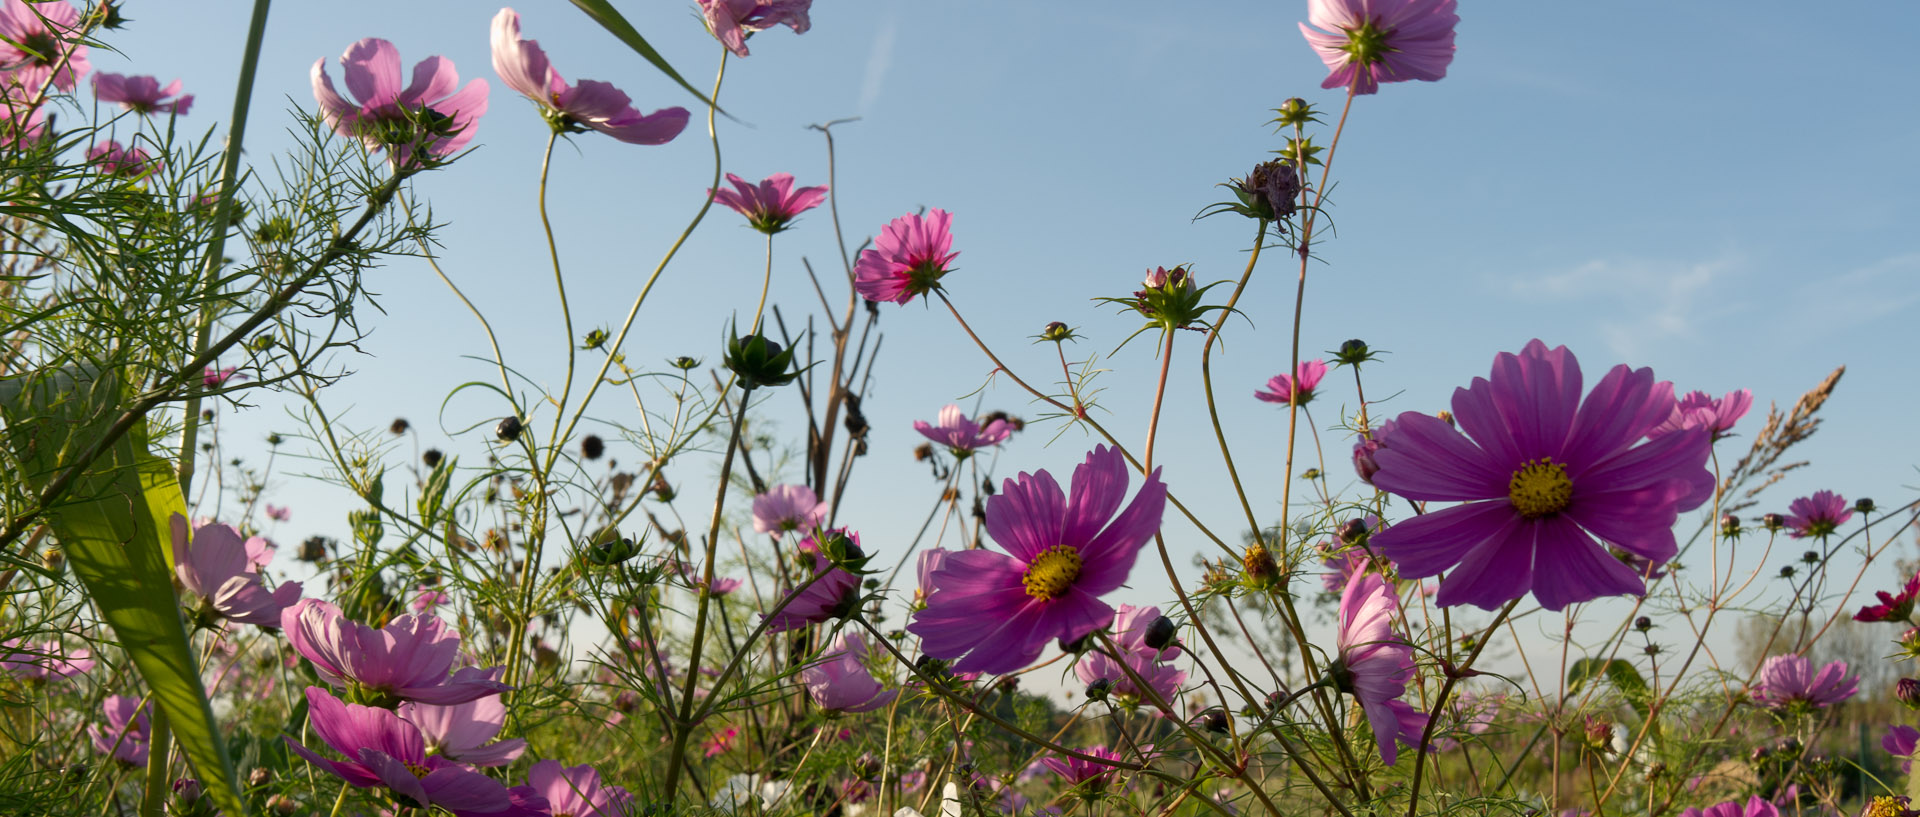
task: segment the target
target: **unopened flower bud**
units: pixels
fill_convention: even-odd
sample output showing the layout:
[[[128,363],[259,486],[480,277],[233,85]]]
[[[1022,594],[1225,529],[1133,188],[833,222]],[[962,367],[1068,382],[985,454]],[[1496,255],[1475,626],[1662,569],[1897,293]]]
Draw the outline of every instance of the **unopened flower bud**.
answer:
[[[1271,588],[1279,578],[1279,568],[1270,551],[1259,543],[1248,547],[1243,555],[1242,564],[1244,571],[1244,581],[1250,589],[1263,590]]]
[[[729,340],[723,364],[738,377],[741,386],[748,389],[781,386],[793,381],[800,373],[791,369],[795,352],[759,334],[751,334],[744,337],[734,337]]]
[[[1646,616],[1638,616],[1634,622],[1634,629],[1640,632],[1647,632],[1653,627],[1652,622],[1650,618]]]
[[[1896,683],[1895,692],[1896,698],[1910,709],[1920,710],[1920,679],[1910,678],[1901,678]]]
[[[1063,638],[1058,640],[1058,645],[1062,652],[1075,655],[1084,654],[1092,645],[1094,636],[1090,633],[1072,641],[1068,641]]]
[[[1275,109],[1276,118],[1272,123],[1283,127],[1302,128],[1307,124],[1319,121],[1313,107],[1303,99],[1297,97],[1288,99],[1279,107]]]
[[[1109,679],[1101,678],[1089,685],[1086,691],[1086,696],[1088,700],[1097,702],[1106,700],[1113,688],[1113,682]]]
[[[270,433],[266,439],[267,443],[271,446],[277,446],[284,442],[284,438],[280,435],[276,433]]]
[[[688,356],[681,356],[670,361],[670,365],[681,370],[690,370],[700,365],[700,361]]]
[[[1790,566],[1783,566],[1780,571],[1779,577],[1785,579],[1790,579],[1794,577],[1797,572],[1795,568],[1789,565]]]
[[[1863,514],[1875,512],[1876,504],[1871,498],[1858,498],[1854,505],[1854,510]]]
[[[1041,338],[1048,341],[1061,342],[1075,337],[1072,329],[1065,323],[1059,321],[1049,322],[1043,330]]]
[[[499,421],[494,430],[495,436],[503,442],[511,442],[518,438],[524,428],[522,423],[517,416],[508,416]]]
[[[1230,728],[1226,712],[1217,707],[1208,710],[1200,716],[1200,726],[1207,731],[1216,734],[1226,734]]]
[[[1338,533],[1341,540],[1348,544],[1358,544],[1364,542],[1370,533],[1364,519],[1354,518],[1343,524]]]
[[[1146,274],[1143,280],[1143,286],[1152,289],[1157,289],[1165,286],[1168,280],[1168,272],[1164,266],[1151,269]]]
[[[444,455],[440,450],[431,448],[422,453],[422,462],[430,469],[438,467],[443,459]]]
[[[1776,532],[1784,527],[1785,522],[1781,514],[1775,513],[1767,513],[1762,518],[1762,524],[1765,529],[1771,532]]]
[[[1720,521],[1720,529],[1722,534],[1726,536],[1737,536],[1741,531],[1741,522],[1738,516],[1731,514],[1725,514]]]
[[[51,548],[43,552],[41,559],[44,568],[51,573],[58,574],[62,572],[66,565],[66,558],[61,550],[57,548]]]
[[[395,436],[405,434],[410,428],[410,423],[404,418],[395,418],[390,425],[389,430]]]
[[[581,442],[582,457],[589,460],[596,460],[605,454],[605,444],[603,439],[596,435],[586,435]]]
[[[1300,478],[1304,480],[1316,480],[1320,479],[1325,475],[1317,468],[1310,468],[1300,474]]]
[[[1177,634],[1177,626],[1169,617],[1162,615],[1153,620],[1149,625],[1143,638],[1143,642],[1149,649],[1162,650],[1174,644]]]
[[[1815,551],[1809,550],[1802,553],[1801,561],[1808,565],[1817,564],[1821,559],[1820,554]]]
[[[264,767],[256,767],[249,772],[248,783],[250,787],[255,787],[264,786],[273,780],[273,773],[271,769]]]

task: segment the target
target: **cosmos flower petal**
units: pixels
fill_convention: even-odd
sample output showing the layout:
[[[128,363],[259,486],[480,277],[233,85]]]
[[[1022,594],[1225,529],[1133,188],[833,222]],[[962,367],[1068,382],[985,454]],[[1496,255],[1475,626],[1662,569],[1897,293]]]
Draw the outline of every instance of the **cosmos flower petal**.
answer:
[[[1533,561],[1535,542],[1533,527],[1510,513],[1501,528],[1463,556],[1459,565],[1450,572],[1442,583],[1436,602],[1440,605],[1471,604],[1486,610],[1494,610],[1509,601],[1526,593],[1533,585],[1534,568]]]
[[[347,89],[364,106],[371,108],[391,104],[397,100],[401,91],[401,63],[397,49],[387,40],[376,38],[368,38],[358,41],[348,48],[342,58],[343,72]]]
[[[1629,566],[1611,556],[1574,523],[1565,516],[1539,520],[1534,526],[1535,542],[1533,590],[1543,607],[1557,612],[1567,605],[1610,595],[1639,595],[1645,592],[1644,582]]]
[[[1448,569],[1489,539],[1510,534],[1514,518],[1510,507],[1498,502],[1476,502],[1437,510],[1403,520],[1372,535],[1368,543],[1380,553],[1393,561],[1404,578],[1424,578]]]
[[[1068,501],[1060,542],[1077,546],[1092,542],[1120,506],[1129,485],[1129,469],[1118,450],[1102,446],[1096,448],[1074,471],[1071,482],[1071,496]]]
[[[1032,474],[1024,472],[1003,482],[1001,493],[988,498],[986,525],[989,535],[1011,555],[1023,562],[1030,562],[1048,548],[1065,543],[1062,537],[1065,495],[1049,472],[1043,470]]]
[[[1379,469],[1373,476],[1373,484],[1380,489],[1420,501],[1455,501],[1490,498],[1505,495],[1511,470],[1496,465],[1492,456],[1439,419],[1416,412],[1406,412],[1395,418],[1393,432],[1372,456]]]
[[[1575,431],[1566,441],[1563,455],[1573,471],[1582,470],[1596,459],[1630,446],[1671,413],[1674,404],[1670,383],[1656,383],[1651,368],[1632,369],[1618,364],[1600,379],[1581,405]]]

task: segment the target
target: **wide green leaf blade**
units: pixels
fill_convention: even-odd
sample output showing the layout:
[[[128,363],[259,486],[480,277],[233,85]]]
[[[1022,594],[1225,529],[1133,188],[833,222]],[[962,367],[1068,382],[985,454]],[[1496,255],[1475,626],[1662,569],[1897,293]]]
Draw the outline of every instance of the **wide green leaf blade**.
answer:
[[[726,112],[683,78],[607,0],[570,0],[577,6],[616,37],[706,105],[722,113]]]
[[[151,454],[143,421],[88,468],[45,516],[75,574],[143,677],[207,795],[228,815],[246,815],[245,803],[197,669],[173,587],[169,521],[174,513],[185,513],[184,500],[170,463]],[[0,382],[0,411],[6,418],[8,445],[20,464],[26,484],[38,493],[64,469],[64,463],[86,449],[115,419],[114,407],[121,404],[117,379],[72,367]]]

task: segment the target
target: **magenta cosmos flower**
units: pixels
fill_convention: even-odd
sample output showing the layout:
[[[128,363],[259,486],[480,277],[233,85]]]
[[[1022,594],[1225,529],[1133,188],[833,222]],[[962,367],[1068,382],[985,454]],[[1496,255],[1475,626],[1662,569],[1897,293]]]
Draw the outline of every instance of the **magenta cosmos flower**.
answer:
[[[631,794],[621,786],[604,786],[597,772],[589,765],[565,767],[555,760],[547,759],[534,764],[527,774],[530,787],[547,801],[550,814],[574,817],[622,817],[630,813]]]
[[[416,162],[416,152],[424,153],[427,161],[444,158],[460,151],[476,135],[477,121],[487,110],[489,86],[485,79],[475,79],[462,88],[453,62],[436,55],[415,64],[411,83],[402,87],[400,57],[394,46],[384,39],[366,38],[350,46],[340,60],[346,86],[358,103],[340,96],[326,71],[324,58],[316,61],[311,70],[311,80],[322,118],[341,135],[359,139],[368,150],[385,150],[396,167],[407,167]]]
[[[802,212],[819,205],[825,198],[828,188],[824,185],[793,189],[794,178],[791,174],[779,173],[772,175],[756,186],[729,172],[726,177],[736,190],[708,190],[715,201],[726,206],[747,217],[753,228],[769,235],[789,229],[789,223]]]
[[[1728,801],[1704,808],[1691,807],[1683,810],[1680,817],[1780,817],[1780,812],[1774,804],[1754,794],[1744,805],[1738,801]]]
[[[1032,663],[1052,640],[1074,642],[1111,622],[1116,611],[1098,597],[1124,585],[1140,549],[1159,529],[1167,493],[1157,468],[1123,511],[1120,507],[1130,482],[1128,464],[1117,450],[1099,445],[1074,472],[1069,497],[1046,470],[1003,481],[1002,491],[987,501],[985,526],[1005,554],[982,549],[949,552],[931,577],[927,606],[906,629],[921,638],[924,653],[940,659],[956,659],[953,670],[1006,673]]]
[[[1854,615],[1854,620],[1866,622],[1905,622],[1910,618],[1914,610],[1916,597],[1920,595],[1920,573],[1917,573],[1906,582],[1899,594],[1890,594],[1885,591],[1875,591],[1880,603],[1863,607]]]
[[[864,663],[870,649],[859,633],[842,631],[815,663],[802,670],[799,676],[815,703],[831,713],[840,712],[858,713],[871,711],[891,703],[898,695],[898,690],[888,690],[873,676]]]
[[[1322,88],[1352,87],[1354,94],[1376,94],[1380,83],[1413,80],[1436,81],[1443,78],[1455,52],[1455,28],[1459,22],[1455,0],[1309,0],[1309,23],[1300,24],[1301,32],[1330,70]]]
[[[1181,650],[1176,644],[1157,650],[1144,644],[1147,629],[1161,614],[1156,606],[1140,608],[1122,603],[1118,608],[1111,626],[1115,644],[1121,651],[1120,656],[1111,656],[1102,651],[1090,651],[1075,664],[1075,674],[1082,682],[1091,685],[1101,681],[1109,682],[1111,694],[1124,698],[1145,699],[1143,692],[1133,679],[1136,675],[1151,688],[1162,701],[1172,701],[1188,674],[1165,662],[1178,656]]]
[[[198,598],[203,615],[225,618],[237,622],[271,628],[279,628],[283,611],[299,600],[303,586],[297,582],[283,583],[271,591],[267,589],[249,553],[263,553],[267,545],[260,537],[244,539],[229,525],[206,522],[195,527],[189,535],[187,518],[175,512],[171,518],[171,543],[178,581],[187,592]]]
[[[311,728],[327,745],[347,759],[339,761],[328,759],[288,737],[283,738],[294,752],[357,788],[385,787],[401,805],[416,808],[439,807],[462,817],[473,815],[505,815],[547,814],[546,810],[528,812],[527,805],[545,809],[545,801],[524,791],[517,799],[500,782],[439,756],[428,756],[420,731],[412,724],[386,709],[343,703],[320,687],[306,688]]]
[[[950,251],[952,239],[950,232],[951,214],[936,207],[923,216],[909,213],[890,222],[875,240],[873,248],[862,251],[855,268],[856,288],[864,298],[874,301],[888,301],[904,305],[917,296],[939,288],[939,280],[952,269],[948,266],[959,253]]]
[[[0,641],[0,671],[29,681],[44,682],[59,678],[73,678],[90,671],[96,664],[89,649],[82,648],[68,653],[57,639],[39,642],[16,638]]]
[[[742,58],[750,55],[745,41],[754,33],[782,24],[788,25],[796,34],[805,33],[810,27],[809,12],[812,0],[698,0],[709,31],[729,50]]]
[[[1666,421],[1649,431],[1649,436],[1655,436],[1686,428],[1707,428],[1716,440],[1726,435],[1751,406],[1752,396],[1749,390],[1741,389],[1716,400],[1702,391],[1694,391],[1679,399],[1672,413]]]
[[[153,76],[131,76],[103,72],[93,75],[94,92],[99,101],[120,104],[125,110],[144,115],[151,115],[156,113],[186,115],[195,99],[192,95],[181,95],[182,82],[177,78],[163,88]]]
[[[103,709],[108,724],[104,729],[97,724],[87,727],[91,742],[97,751],[129,766],[138,767],[147,764],[150,740],[149,721],[144,702],[139,697],[112,695],[103,700]]]
[[[537,103],[556,132],[578,132],[585,129],[599,131],[627,144],[662,145],[678,136],[687,125],[691,114],[684,108],[668,107],[643,116],[632,104],[629,96],[606,81],[584,80],[570,86],[552,65],[537,41],[521,39],[518,14],[511,8],[503,8],[492,22],[492,58],[495,71],[509,87]]]
[[[1007,439],[1013,431],[1012,425],[1004,419],[994,419],[982,425],[965,416],[957,405],[949,404],[940,411],[937,425],[918,420],[913,423],[914,429],[928,439],[946,446],[951,454],[958,459],[964,459],[977,449],[995,446]]]
[[[853,612],[860,599],[860,576],[837,565],[821,554],[812,536],[800,543],[800,551],[813,555],[813,575],[817,577],[788,597],[772,615],[765,617],[772,620],[767,631],[776,633],[798,628],[807,624],[845,618]],[[841,545],[852,558],[859,558],[861,554],[857,534],[841,528],[826,532],[829,539],[845,536],[846,542]]]
[[[459,654],[460,637],[434,615],[401,615],[380,630],[346,619],[335,605],[316,599],[304,599],[282,613],[282,624],[292,647],[310,661],[321,679],[337,689],[356,687],[383,696],[443,706],[468,702],[512,688],[493,679],[496,671],[468,667],[449,674]]]
[[[0,5],[0,82],[16,92],[6,95],[15,98],[33,98],[50,80],[56,89],[67,92],[75,90],[79,77],[91,70],[87,46],[80,44],[80,12],[65,0],[27,3],[20,0],[4,0]]]
[[[822,524],[829,508],[820,502],[813,490],[803,485],[784,484],[775,486],[764,493],[756,496],[751,507],[756,532],[776,535],[797,530],[808,531]]]
[[[1797,498],[1789,506],[1789,516],[1786,521],[1792,538],[1823,538],[1832,534],[1852,517],[1853,512],[1844,498],[1834,492],[1822,490],[1808,497]]]
[[[1796,653],[1770,657],[1762,666],[1757,683],[1750,690],[1751,697],[1757,704],[1778,710],[1824,708],[1852,697],[1857,692],[1858,678],[1846,676],[1847,664],[1843,661],[1833,661],[1815,672],[1809,659]]]
[[[1086,760],[1076,757],[1044,757],[1040,762],[1071,785],[1078,785],[1091,782],[1095,787],[1102,786],[1120,767]],[[1124,760],[1122,755],[1100,744],[1083,750],[1083,754],[1118,761]]]
[[[110,140],[90,148],[85,155],[107,175],[137,180],[159,172],[164,164],[154,159],[144,150],[136,146],[122,146],[119,142]]]
[[[1916,748],[1920,748],[1920,729],[1905,725],[1893,725],[1881,741],[1884,749],[1896,758],[1902,761],[1901,768],[1902,774],[1910,772]]]
[[[525,751],[525,739],[494,740],[504,725],[506,708],[499,695],[489,695],[469,702],[447,706],[436,706],[408,701],[400,703],[396,709],[398,715],[418,728],[430,753],[465,764],[490,767],[505,766]]]
[[[1418,747],[1429,717],[1401,699],[1414,670],[1413,650],[1392,628],[1392,618],[1397,605],[1395,595],[1381,575],[1368,573],[1349,583],[1339,605],[1337,640],[1339,655],[1328,671],[1341,691],[1355,695],[1374,733],[1382,761],[1391,766],[1397,761],[1397,740]]]
[[[1659,564],[1673,559],[1677,549],[1672,527],[1680,512],[1698,507],[1711,496],[1716,483],[1704,466],[1711,449],[1706,429],[1687,429],[1642,442],[1648,430],[1669,416],[1674,404],[1670,382],[1656,382],[1651,370],[1614,366],[1582,401],[1582,375],[1573,353],[1533,340],[1518,354],[1497,355],[1490,377],[1455,391],[1451,406],[1460,431],[1434,417],[1414,412],[1401,413],[1372,456],[1378,468],[1371,480],[1376,487],[1416,501],[1464,502],[1403,521],[1371,536],[1375,551],[1393,560],[1404,578],[1420,578],[1448,571],[1437,596],[1440,606],[1468,603],[1490,611],[1531,591],[1545,609],[1555,610],[1602,596],[1644,593],[1643,577],[1611,554],[1601,542]]]
[[[1293,377],[1286,374],[1276,375],[1268,381],[1266,390],[1256,391],[1254,396],[1263,401],[1282,404],[1305,405],[1314,397],[1316,388],[1328,369],[1322,359],[1300,362]]]

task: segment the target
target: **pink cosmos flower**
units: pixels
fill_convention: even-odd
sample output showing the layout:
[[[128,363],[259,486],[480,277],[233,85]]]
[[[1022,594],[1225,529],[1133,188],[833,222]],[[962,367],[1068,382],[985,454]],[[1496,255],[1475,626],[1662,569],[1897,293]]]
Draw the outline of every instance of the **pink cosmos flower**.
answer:
[[[231,379],[237,377],[243,380],[247,378],[245,374],[237,374],[238,369],[234,367],[217,368],[209,366],[203,372],[202,378],[204,386],[209,389],[218,388],[222,386]]]
[[[1380,83],[1413,80],[1437,81],[1443,78],[1455,52],[1455,28],[1459,22],[1456,0],[1309,0],[1309,22],[1299,25],[1304,36],[1331,72],[1321,85],[1326,89],[1351,87],[1355,94],[1376,94]]]
[[[147,763],[150,741],[149,720],[144,701],[133,696],[113,695],[104,699],[103,708],[108,724],[104,729],[97,724],[87,727],[92,744],[97,751],[131,767],[143,767]]]
[[[80,77],[89,71],[88,47],[78,43],[80,36],[80,11],[64,0],[26,3],[21,0],[3,0],[0,4],[0,83],[17,89],[22,99],[35,97],[50,80],[56,89],[67,92],[74,91]]]
[[[449,595],[435,588],[422,586],[416,589],[416,594],[410,605],[411,609],[416,613],[421,614],[430,613],[451,600]]]
[[[157,173],[163,168],[163,163],[155,159],[142,149],[135,146],[123,146],[116,141],[110,140],[90,148],[85,155],[98,166],[104,174],[135,180]]]
[[[918,582],[915,593],[916,607],[924,605],[925,601],[936,589],[932,583],[932,576],[940,568],[950,551],[943,548],[934,547],[922,552],[916,562],[916,574]]]
[[[1893,725],[1880,742],[1884,749],[1896,758],[1901,760],[1901,770],[1902,774],[1910,772],[1916,748],[1920,748],[1920,729],[1905,725]]]
[[[802,212],[817,206],[825,199],[828,187],[823,185],[793,189],[794,177],[786,173],[776,173],[755,186],[729,172],[726,177],[736,190],[709,190],[715,201],[726,206],[747,217],[753,228],[769,235],[789,229],[790,222]]]
[[[125,110],[144,115],[150,115],[158,113],[186,115],[195,99],[192,95],[180,95],[183,83],[177,79],[162,88],[153,76],[131,76],[102,72],[92,76],[96,98],[102,102],[119,103]]]
[[[185,591],[199,598],[203,612],[240,623],[276,628],[280,626],[283,612],[301,597],[302,583],[286,582],[269,592],[249,557],[249,550],[259,551],[230,526],[208,522],[195,527],[189,535],[187,518],[175,512],[171,518],[171,543],[178,579]]]
[[[1347,548],[1336,552],[1330,545],[1324,552],[1329,553],[1321,562],[1329,571],[1322,574],[1323,588],[1330,593],[1337,593],[1343,591],[1355,576],[1365,572],[1371,567],[1372,560],[1365,550],[1360,548]]]
[[[1429,718],[1401,699],[1414,670],[1413,650],[1392,628],[1392,618],[1397,605],[1395,595],[1382,576],[1368,572],[1346,586],[1339,605],[1337,640],[1339,656],[1328,671],[1342,692],[1353,694],[1359,701],[1374,734],[1383,763],[1396,764],[1398,751],[1395,739],[1417,748]]]
[[[685,108],[671,107],[643,115],[633,105],[627,95],[606,81],[582,80],[571,87],[549,61],[537,41],[521,39],[519,17],[512,8],[503,8],[492,22],[492,58],[495,71],[509,87],[536,102],[557,132],[596,130],[628,144],[662,145],[680,135],[691,116]]]
[[[4,85],[0,85],[0,147],[25,147],[41,141],[46,137],[46,114],[44,104],[26,108],[26,102],[13,99]]]
[[[890,703],[898,696],[898,690],[888,690],[869,672],[864,661],[870,649],[861,635],[850,631],[842,631],[815,663],[800,671],[800,679],[815,702],[830,713],[840,712],[857,713],[872,711]]]
[[[1904,622],[1910,618],[1914,610],[1916,597],[1920,595],[1920,573],[1916,573],[1896,596],[1885,591],[1875,591],[1881,603],[1863,607],[1854,615],[1854,620],[1866,622]]]
[[[1753,398],[1749,390],[1743,389],[1729,393],[1717,400],[1700,391],[1694,391],[1679,399],[1672,413],[1667,420],[1648,432],[1649,436],[1656,436],[1685,428],[1707,428],[1715,441],[1723,437],[1750,408]]]
[[[776,633],[847,616],[858,602],[860,577],[836,565],[820,554],[813,553],[813,570],[815,574],[826,573],[788,598],[770,618],[773,622],[767,632]]]
[[[797,34],[804,34],[810,27],[809,12],[812,0],[698,0],[710,32],[732,52],[742,58],[750,55],[745,41],[752,34],[784,23]]]
[[[956,458],[963,459],[977,449],[995,446],[1007,439],[1013,431],[1012,425],[1003,419],[995,419],[983,425],[965,416],[957,405],[949,404],[942,409],[938,416],[938,425],[916,420],[912,427],[928,439],[946,446]]]
[[[1796,653],[1772,656],[1762,665],[1757,683],[1749,690],[1755,703],[1777,710],[1785,710],[1796,707],[1823,708],[1850,698],[1857,693],[1858,677],[1846,677],[1847,665],[1845,661],[1833,661],[1815,672],[1809,659]]]
[[[40,642],[27,641],[21,637],[0,642],[0,671],[32,682],[44,682],[59,678],[72,678],[89,672],[96,664],[89,649],[83,648],[68,653],[57,639]]]
[[[727,596],[743,585],[742,579],[723,577],[717,577],[707,588],[708,593],[714,596]]]
[[[271,520],[284,522],[290,520],[290,508],[283,506],[277,506],[270,503],[264,505],[264,513]]]
[[[1379,467],[1374,457],[1383,445],[1386,438],[1392,431],[1395,424],[1392,420],[1386,420],[1379,426],[1371,430],[1368,436],[1361,437],[1355,443],[1352,453],[1352,459],[1356,474],[1362,482],[1372,485],[1372,480]]]
[[[778,535],[787,531],[810,530],[823,523],[829,508],[819,501],[813,490],[803,485],[783,485],[775,485],[765,493],[756,496],[751,507],[756,532]]]
[[[737,727],[729,726],[724,729],[714,731],[711,738],[703,744],[704,755],[709,758],[717,756],[731,750],[734,742],[738,738],[739,731]]]
[[[546,800],[551,814],[575,817],[622,817],[630,813],[631,794],[621,786],[604,786],[597,772],[589,765],[563,767],[557,760],[547,759],[534,764],[528,773],[528,782],[532,789]]]
[[[385,787],[401,805],[420,808],[439,807],[460,816],[542,814],[546,811],[526,811],[527,806],[545,810],[547,802],[528,791],[515,798],[503,784],[440,756],[429,756],[419,729],[389,710],[342,702],[320,687],[306,688],[312,731],[347,760],[330,760],[288,737],[283,738],[294,752],[357,788]]]
[[[1124,511],[1119,509],[1129,483],[1129,468],[1119,451],[1099,445],[1074,472],[1070,498],[1046,470],[1005,480],[1000,493],[987,500],[985,527],[1005,554],[982,549],[950,552],[930,579],[934,590],[907,630],[922,638],[922,651],[938,659],[957,659],[953,670],[1006,673],[1032,663],[1052,640],[1075,641],[1110,623],[1116,611],[1098,597],[1124,585],[1140,548],[1158,531],[1167,496],[1157,468]]]
[[[324,58],[316,61],[311,70],[311,80],[322,118],[341,135],[359,139],[369,151],[386,150],[395,167],[408,167],[421,160],[415,153],[425,153],[425,160],[443,159],[460,151],[476,135],[478,119],[487,111],[489,86],[485,79],[476,79],[458,91],[459,79],[452,61],[437,55],[415,64],[411,83],[402,88],[400,56],[392,44],[384,39],[366,38],[351,45],[340,59],[347,88],[358,100],[357,104],[339,95],[326,71]]]
[[[1045,757],[1039,761],[1072,786],[1091,782],[1094,787],[1102,786],[1120,767],[1098,763],[1075,757]],[[1120,753],[1108,749],[1103,745],[1096,745],[1083,750],[1084,754],[1118,761],[1124,759]]]
[[[458,762],[476,766],[494,767],[507,765],[525,752],[525,739],[494,741],[504,724],[506,709],[500,695],[489,695],[469,702],[447,706],[438,706],[402,701],[395,710],[398,715],[418,728],[430,752]]]
[[[1411,411],[1401,414],[1373,457],[1379,469],[1373,476],[1374,486],[1416,501],[1464,502],[1403,521],[1372,536],[1373,549],[1393,560],[1404,578],[1419,578],[1447,571],[1437,598],[1441,606],[1469,603],[1489,611],[1530,591],[1549,611],[1602,596],[1645,593],[1643,577],[1611,555],[1603,543],[1662,564],[1678,552],[1672,528],[1679,512],[1697,507],[1711,497],[1716,481],[1704,466],[1711,447],[1706,429],[1686,429],[1641,442],[1650,428],[1670,415],[1674,404],[1670,382],[1656,382],[1651,370],[1614,366],[1582,401],[1580,367],[1571,352],[1533,340],[1518,354],[1497,355],[1491,375],[1453,393],[1452,410],[1461,432],[1435,417]]]
[[[291,646],[312,663],[321,680],[340,690],[352,684],[379,695],[443,706],[468,702],[512,688],[493,679],[500,668],[489,670],[467,667],[448,674],[459,655],[460,636],[447,628],[436,615],[399,615],[380,630],[346,619],[335,605],[316,599],[304,599],[282,613],[282,624]]]
[[[891,221],[874,241],[874,247],[862,251],[855,268],[856,288],[862,296],[871,301],[888,301],[904,305],[917,296],[939,288],[939,279],[952,270],[949,266],[958,253],[951,251],[950,213],[936,208],[923,217],[918,214],[908,214]]]
[[[1815,493],[1811,496],[1798,498],[1791,503],[1786,524],[1791,530],[1790,537],[1795,538],[1823,538],[1832,534],[1852,517],[1853,512],[1844,498],[1834,492],[1822,490]]]
[[[1682,810],[1681,817],[1780,817],[1780,812],[1774,804],[1754,794],[1744,805],[1737,801],[1727,801],[1703,809],[1692,807]]]
[[[1118,607],[1111,627],[1115,644],[1121,651],[1120,656],[1111,656],[1100,650],[1087,652],[1075,665],[1075,674],[1084,683],[1091,685],[1103,680],[1111,684],[1111,695],[1144,700],[1143,692],[1132,678],[1137,675],[1164,701],[1173,701],[1188,674],[1165,662],[1181,654],[1177,644],[1156,651],[1144,643],[1148,626],[1162,615],[1156,606],[1138,608],[1124,603]],[[1121,661],[1134,672],[1130,676]]]
[[[1263,401],[1282,404],[1305,405],[1313,399],[1316,387],[1328,370],[1323,360],[1316,359],[1309,361],[1300,361],[1294,376],[1284,374],[1276,375],[1267,382],[1267,390],[1255,392],[1255,397]]]
[[[1454,734],[1479,735],[1489,731],[1504,702],[1503,696],[1478,694],[1468,692],[1455,695],[1446,706]],[[1435,751],[1449,751],[1460,746],[1460,740],[1452,735],[1434,739]]]

